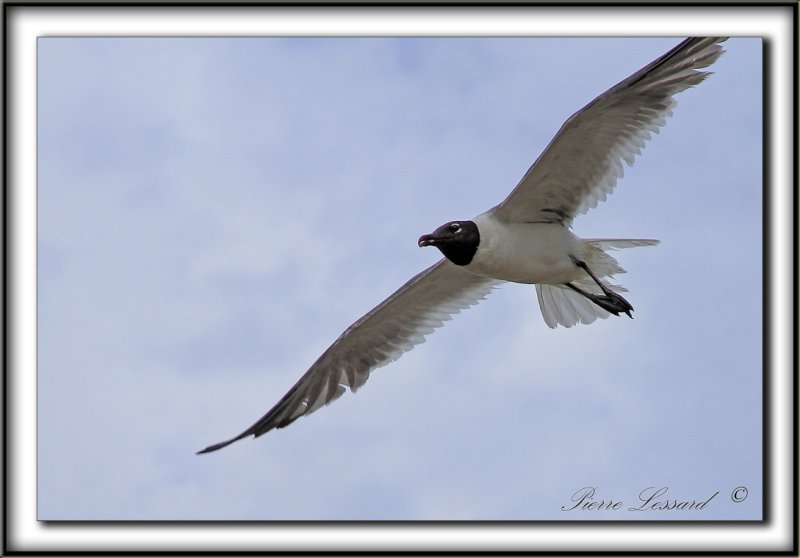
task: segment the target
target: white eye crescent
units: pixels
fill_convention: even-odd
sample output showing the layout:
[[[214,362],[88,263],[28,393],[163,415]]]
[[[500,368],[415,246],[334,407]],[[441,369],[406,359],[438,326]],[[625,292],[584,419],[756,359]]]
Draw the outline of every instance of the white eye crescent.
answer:
[[[450,228],[451,232],[459,232],[461,229],[460,225],[456,223],[452,223],[449,228]]]

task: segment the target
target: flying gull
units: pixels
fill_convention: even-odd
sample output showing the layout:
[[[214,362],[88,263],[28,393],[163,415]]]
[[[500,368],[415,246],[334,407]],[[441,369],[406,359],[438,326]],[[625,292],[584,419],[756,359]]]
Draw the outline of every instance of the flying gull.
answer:
[[[606,199],[623,173],[622,161],[631,166],[652,133],[658,133],[676,104],[672,96],[702,82],[711,72],[703,71],[720,57],[724,38],[687,38],[667,53],[602,94],[569,118],[505,200],[473,219],[450,222],[419,238],[417,245],[437,247],[445,257],[411,279],[390,296],[345,330],[288,392],[261,419],[237,436],[197,452],[210,453],[252,434],[255,438],[273,429],[282,428],[338,398],[349,388],[353,393],[365,383],[371,371],[397,359],[457,313],[483,300],[493,288],[505,282],[534,284],[545,323],[550,327],[592,323],[598,318],[624,314],[630,317],[634,307],[618,293],[625,289],[606,280],[624,271],[609,251],[628,247],[656,245],[656,239],[580,239],[569,230],[573,219]]]

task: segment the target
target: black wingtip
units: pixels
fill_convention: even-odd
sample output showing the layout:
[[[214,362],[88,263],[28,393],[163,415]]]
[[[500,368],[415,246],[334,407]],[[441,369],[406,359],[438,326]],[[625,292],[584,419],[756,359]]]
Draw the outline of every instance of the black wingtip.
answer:
[[[207,447],[195,453],[199,455],[213,452],[223,448],[245,437],[251,433],[247,432],[229,440],[212,445]]]
[[[195,453],[198,455],[214,452],[226,446],[232,442],[225,442],[209,446]]]
[[[199,455],[212,452],[215,451],[221,447],[213,446],[209,446],[202,450],[196,452],[196,455]]]

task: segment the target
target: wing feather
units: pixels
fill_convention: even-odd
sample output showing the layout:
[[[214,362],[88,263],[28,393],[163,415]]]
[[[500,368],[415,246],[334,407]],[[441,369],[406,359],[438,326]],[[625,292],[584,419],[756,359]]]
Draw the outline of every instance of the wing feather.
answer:
[[[208,447],[198,453],[215,451],[249,435],[259,436],[275,428],[285,427],[298,418],[311,413],[341,396],[349,388],[353,393],[366,382],[371,371],[395,360],[418,344],[424,342],[426,337],[454,315],[484,299],[499,281],[479,276],[466,271],[443,259],[410,280],[392,295],[345,330],[337,340],[326,350],[300,379],[265,415],[249,428],[234,438]]]
[[[724,52],[719,43],[726,38],[688,38],[667,53],[602,94],[569,118],[512,192],[494,211],[497,216],[510,222],[559,221],[569,224],[576,215],[584,213],[606,199],[624,173],[622,161],[631,166],[653,133],[658,133],[675,106],[674,95],[703,81],[711,73],[699,70],[712,64]]]

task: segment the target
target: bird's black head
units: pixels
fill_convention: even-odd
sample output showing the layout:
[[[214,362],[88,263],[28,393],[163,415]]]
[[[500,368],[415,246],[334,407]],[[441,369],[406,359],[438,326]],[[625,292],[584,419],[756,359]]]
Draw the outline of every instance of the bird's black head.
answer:
[[[452,221],[436,229],[433,233],[421,236],[418,241],[419,247],[434,246],[440,250],[447,259],[460,266],[468,265],[472,260],[480,243],[480,235],[477,225],[471,221]]]

